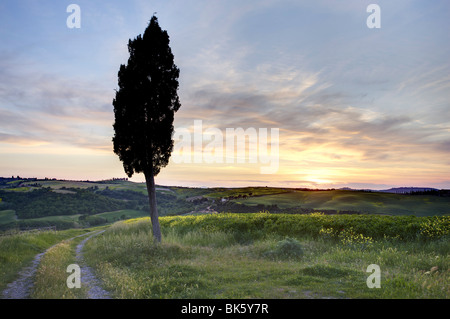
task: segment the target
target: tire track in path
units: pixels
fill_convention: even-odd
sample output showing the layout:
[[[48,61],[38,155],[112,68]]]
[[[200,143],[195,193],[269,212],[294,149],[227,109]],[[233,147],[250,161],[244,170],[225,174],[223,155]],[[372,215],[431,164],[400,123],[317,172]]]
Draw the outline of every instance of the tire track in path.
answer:
[[[87,266],[84,260],[82,250],[86,242],[94,236],[98,235],[104,232],[105,230],[98,232],[91,235],[78,244],[76,248],[76,258],[79,263],[81,271],[81,285],[85,285],[89,287],[87,294],[87,299],[111,299],[109,293],[101,287],[101,283],[95,276],[93,271],[91,267]]]
[[[35,275],[41,260],[45,253],[62,242],[60,242],[45,250],[45,251],[36,255],[32,261],[31,265],[24,267],[18,274],[18,278],[14,281],[8,284],[2,293],[2,299],[30,299],[33,288],[33,283]],[[85,282],[90,286],[89,295],[90,298],[108,298],[108,293],[99,287],[99,283],[93,275],[92,271],[88,266],[81,267],[80,265],[82,276],[82,283],[83,281],[83,272],[85,272]],[[76,253],[77,254],[76,258],[81,262],[83,261],[81,250],[88,239],[103,232],[103,231],[98,232],[94,231],[73,237],[63,241],[70,241],[76,238],[91,235],[85,239],[77,246]]]
[[[31,265],[24,268],[19,272],[19,277],[14,281],[8,284],[4,290],[2,296],[3,299],[29,299],[32,291],[33,283],[33,279],[41,259],[46,252],[55,246],[52,246],[45,251],[35,256],[33,260]]]

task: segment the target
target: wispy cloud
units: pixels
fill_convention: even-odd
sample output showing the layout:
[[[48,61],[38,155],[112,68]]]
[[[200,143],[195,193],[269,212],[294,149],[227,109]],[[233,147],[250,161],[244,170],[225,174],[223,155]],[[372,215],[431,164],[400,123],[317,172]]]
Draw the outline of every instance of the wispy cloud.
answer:
[[[111,109],[112,90],[108,91],[95,83],[41,70],[39,66],[28,63],[24,65],[19,61],[10,59],[1,59],[0,86],[0,111],[2,115],[0,119],[0,131],[3,142],[24,144],[29,143],[62,143],[91,148],[105,149],[107,139],[112,131],[111,127],[113,118]]]

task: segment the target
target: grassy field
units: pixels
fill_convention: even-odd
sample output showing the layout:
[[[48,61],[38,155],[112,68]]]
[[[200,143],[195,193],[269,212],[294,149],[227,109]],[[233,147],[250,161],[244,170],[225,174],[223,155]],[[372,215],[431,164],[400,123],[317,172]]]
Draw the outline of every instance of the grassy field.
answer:
[[[0,210],[0,224],[13,222],[16,218],[15,211],[13,210]]]
[[[262,196],[250,197],[246,199],[233,199],[232,201],[250,206],[254,206],[259,204],[268,205],[276,205],[280,208],[300,207],[321,210],[356,211],[364,213],[375,214],[408,215],[424,216],[433,215],[442,215],[450,213],[450,198],[444,197],[421,195],[410,195],[372,192],[360,192],[340,190],[328,190],[326,191],[292,191],[275,194],[270,194]]]
[[[157,186],[157,193],[162,196],[166,195],[175,196],[173,200],[165,199],[158,204],[160,216],[191,213],[197,211],[204,211],[208,206],[220,212],[237,212],[241,213],[268,210],[273,213],[284,212],[304,213],[313,210],[319,211],[356,212],[366,214],[403,215],[428,216],[450,214],[450,197],[444,197],[429,195],[414,195],[342,190],[336,190],[310,191],[285,188],[263,187],[223,188],[195,188],[168,186]],[[0,229],[11,227],[38,225],[57,224],[62,229],[71,225],[75,226],[82,214],[89,214],[104,219],[108,222],[116,221],[123,215],[129,218],[144,216],[142,205],[148,205],[146,200],[141,199],[141,203],[137,204],[133,207],[117,207],[115,211],[108,211],[107,207],[91,205],[85,211],[75,210],[71,205],[72,212],[68,212],[61,208],[61,213],[51,211],[45,218],[45,209],[40,208],[40,216],[18,217],[31,212],[25,212],[14,211],[14,207],[6,200],[0,201]],[[55,192],[61,195],[74,196],[74,189],[91,189],[91,193],[100,193],[107,188],[113,191],[129,191],[138,193],[146,196],[147,192],[145,183],[135,183],[128,181],[106,181],[100,182],[43,180],[26,182],[18,180],[6,183],[6,188],[2,188],[6,192],[31,193],[33,189],[38,190],[48,186]],[[195,197],[208,199],[195,205],[188,201]],[[117,203],[127,203],[125,192]],[[103,209],[93,214],[92,209]],[[219,199],[228,199],[223,205]],[[39,202],[40,206],[45,205],[45,200]],[[96,201],[106,197],[97,196]],[[240,205],[236,207],[229,207],[233,204]],[[51,193],[43,195],[50,197]]]
[[[88,241],[83,255],[114,298],[208,298],[219,299],[242,298],[292,298],[296,299],[339,298],[372,298],[376,299],[407,298],[449,299],[450,295],[450,217],[380,216],[375,215],[271,214],[262,212],[255,214],[210,214],[194,216],[173,216],[160,218],[164,241],[158,245],[153,242],[149,218],[136,218],[118,222],[106,227],[106,231]],[[37,272],[32,298],[85,298],[86,290],[68,290],[66,267],[75,261],[75,246],[81,239],[68,239],[87,232],[92,229],[74,229],[69,231],[25,233],[0,237],[0,290],[15,278],[19,269],[27,265],[36,254],[52,246],[42,259]],[[380,265],[381,288],[369,288],[367,267],[372,264]]]
[[[55,226],[59,229],[82,227],[95,219],[95,225],[102,221],[107,224],[121,219],[148,216],[148,208],[143,207],[148,204],[147,191],[145,183],[136,183],[125,181],[91,182],[81,181],[46,180],[32,181],[19,180],[11,182],[4,183],[0,189],[0,232],[14,228],[19,228],[23,229]],[[157,186],[157,195],[160,201],[158,206],[160,215],[180,213],[186,213],[192,210],[190,203],[186,202],[184,197],[169,188]],[[112,198],[102,194],[107,189],[118,194],[119,198]],[[18,193],[25,195],[22,200],[7,197],[11,194]],[[179,201],[168,199],[166,195],[171,195],[168,197],[183,198]],[[102,205],[102,201],[106,203],[117,203],[117,207],[110,205]],[[81,198],[77,203],[70,199],[76,196]],[[39,192],[39,196],[33,195],[35,190]],[[41,191],[48,188],[52,191],[46,192]],[[85,190],[85,192],[77,194],[78,190]],[[83,215],[90,215],[87,219]],[[52,196],[57,193],[59,197]],[[85,199],[88,194],[90,199]],[[130,201],[134,204],[127,205]],[[49,208],[52,204],[53,209]]]
[[[242,188],[217,188],[211,189],[211,192],[207,194],[207,197],[213,198],[233,196],[240,195],[246,195],[251,194],[255,196],[275,195],[293,191],[293,189],[284,188],[264,187],[244,187]]]
[[[66,240],[87,232],[95,225],[103,225],[108,231],[86,242],[85,253],[88,262],[115,298],[352,298],[450,298],[450,246],[449,242],[450,222],[450,198],[427,195],[407,195],[339,190],[312,191],[266,187],[224,188],[157,187],[164,205],[159,205],[160,215],[183,214],[176,216],[161,216],[160,220],[164,242],[158,246],[153,243],[148,213],[141,209],[123,209],[92,214],[59,215],[22,219],[33,225],[71,225],[76,228],[63,231],[16,233],[0,237],[0,290],[17,277],[18,271],[30,263],[36,254],[56,244],[42,259],[35,280],[35,289],[31,298],[85,298],[85,291],[67,291],[65,266],[74,262],[74,246],[82,239]],[[93,182],[40,181],[41,186],[24,185],[19,182],[7,184],[6,191],[29,192],[34,188],[49,187],[61,194],[73,195],[73,188],[88,188],[93,192],[104,190],[131,190],[146,195],[145,184],[122,181],[94,183]],[[366,282],[369,275],[366,268],[372,264],[380,265],[381,272],[381,289],[369,289]],[[0,226],[18,222],[17,214],[5,200],[0,205]],[[316,210],[355,211],[363,214],[293,214],[288,211],[299,207]],[[222,197],[228,199],[222,207],[225,213],[211,214]],[[262,206],[263,212],[255,214],[240,208]],[[269,212],[265,208],[286,209],[287,214]],[[237,214],[226,213],[228,208],[234,203]]]
[[[43,187],[49,187],[58,190],[62,188],[84,188],[97,187],[101,190],[106,188],[120,190],[131,190],[145,194],[147,194],[146,183],[137,183],[129,181],[112,181],[98,182],[92,181],[92,182],[56,180],[51,180],[45,181],[39,180],[39,184]],[[35,182],[29,182],[24,185],[31,184],[31,185]],[[164,189],[164,187],[160,187],[160,189]],[[23,188],[26,190],[26,187]]]
[[[7,283],[12,281],[16,278],[18,271],[30,263],[35,256],[50,247],[66,239],[71,238],[89,231],[88,229],[70,229],[72,230],[58,231],[28,232],[14,234],[6,236],[0,236],[0,291],[4,289]]]
[[[68,275],[66,266],[77,263],[75,256],[75,247],[84,237],[79,237],[72,240],[65,240],[50,248],[43,257],[38,267],[34,284],[34,288],[30,297],[33,299],[86,299],[87,289],[83,286],[79,289],[68,289],[66,283]]]
[[[136,210],[117,210],[119,211],[106,212],[93,215],[104,218],[108,223],[111,223],[123,219],[127,219],[148,216],[148,213],[142,211]],[[33,222],[47,222],[50,224],[63,221],[64,222],[78,222],[81,215],[79,213],[74,215],[69,215],[51,216],[36,218],[31,218],[26,221]],[[13,210],[7,210],[3,211],[0,211],[0,224],[14,222],[17,218]]]
[[[162,245],[154,245],[151,239],[151,227],[147,218],[116,223],[103,234],[89,242],[86,247],[86,256],[104,282],[106,289],[112,291],[115,298],[450,298],[449,218],[427,219],[414,217],[386,219],[382,216],[348,216],[298,215],[244,214],[214,215],[171,217],[160,218],[164,236]],[[370,264],[379,264],[381,271],[381,289],[369,289],[366,282],[369,275],[366,271]],[[375,224],[384,231],[371,238],[368,230]]]
[[[104,218],[109,222],[114,222],[123,219],[128,219],[148,216],[148,213],[142,211],[134,210],[120,210],[118,211],[101,213],[96,215]]]

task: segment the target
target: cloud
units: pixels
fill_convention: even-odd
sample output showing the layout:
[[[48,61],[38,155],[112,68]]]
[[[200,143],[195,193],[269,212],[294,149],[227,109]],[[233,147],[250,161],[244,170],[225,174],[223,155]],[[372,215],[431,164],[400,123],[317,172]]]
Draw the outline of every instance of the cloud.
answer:
[[[335,90],[331,84],[323,80],[320,73],[307,72],[303,73],[290,71],[283,73],[269,72],[265,82],[258,77],[248,79],[247,86],[240,82],[232,84],[238,89],[230,90],[211,84],[194,91],[185,102],[186,113],[179,112],[178,126],[190,126],[195,119],[202,119],[205,125],[216,127],[223,130],[227,127],[280,128],[280,150],[282,166],[285,170],[301,165],[305,158],[312,159],[311,166],[324,165],[334,165],[343,169],[352,164],[364,169],[364,162],[376,167],[418,167],[423,166],[424,153],[428,159],[428,164],[440,166],[445,160],[445,152],[448,156],[448,144],[442,141],[442,135],[448,136],[441,126],[428,124],[417,121],[414,113],[386,113],[379,108],[367,109],[363,97],[343,91]],[[271,90],[258,89],[259,83],[272,83]]]
[[[35,138],[31,136],[22,136],[10,134],[2,133],[0,133],[0,143],[16,144],[28,146],[35,146],[47,144],[47,142]]]
[[[111,2],[106,5],[82,4],[83,19],[81,32],[75,33],[65,27],[65,13],[62,9],[61,30],[57,21],[58,11],[53,7],[48,13],[53,16],[41,25],[35,17],[31,26],[21,14],[13,24],[6,18],[2,22],[12,30],[0,53],[0,143],[9,147],[45,146],[49,148],[60,146],[111,152],[112,125],[113,121],[112,102],[118,67],[127,59],[126,42],[143,31],[153,12],[157,12],[162,27],[168,30],[177,65],[181,68],[180,87],[181,108],[175,117],[175,127],[190,127],[195,119],[202,119],[204,127],[231,128],[280,128],[280,170],[278,181],[314,183],[304,171],[322,168],[322,178],[358,182],[367,177],[381,184],[380,176],[405,176],[420,171],[423,175],[448,176],[449,128],[450,73],[448,35],[445,28],[448,18],[448,4],[420,5],[406,1],[390,2],[381,0],[382,16],[382,30],[369,30],[365,25],[367,0],[306,2],[265,0],[245,3],[241,1],[199,1],[188,4],[182,1],[157,4],[146,1],[135,1],[126,4]],[[185,167],[178,170],[167,167],[181,176],[192,174],[191,169]],[[242,177],[249,181],[260,181],[259,176],[250,174]],[[29,37],[31,27],[40,29],[36,37]],[[238,177],[228,177],[230,170],[226,170],[222,179]],[[243,168],[232,173],[242,176]]]
[[[94,148],[99,150],[107,148],[112,135],[113,112],[111,103],[113,96],[113,90],[107,91],[101,86],[89,81],[83,81],[78,78],[42,70],[39,65],[30,63],[21,63],[12,57],[0,59],[0,113],[0,131],[3,142],[23,144],[50,143],[62,143],[80,147]]]

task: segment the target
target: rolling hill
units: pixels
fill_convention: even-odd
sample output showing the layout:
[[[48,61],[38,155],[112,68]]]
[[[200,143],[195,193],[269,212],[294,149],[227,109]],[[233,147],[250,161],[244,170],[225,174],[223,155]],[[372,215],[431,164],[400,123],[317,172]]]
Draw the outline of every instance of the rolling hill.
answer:
[[[397,192],[364,191],[344,189],[316,190],[268,187],[216,188],[197,188],[173,186],[157,186],[157,198],[159,215],[164,216],[209,213],[216,212],[249,213],[263,211],[274,213],[302,214],[321,211],[326,214],[367,214],[424,216],[445,215],[450,213],[450,198],[447,191],[410,188],[411,194],[402,188]],[[0,178],[0,229],[21,228],[30,228],[54,226],[60,229],[98,225],[124,219],[148,216],[149,207],[145,183],[136,183],[122,179],[117,179],[102,181],[71,181],[51,179]]]

